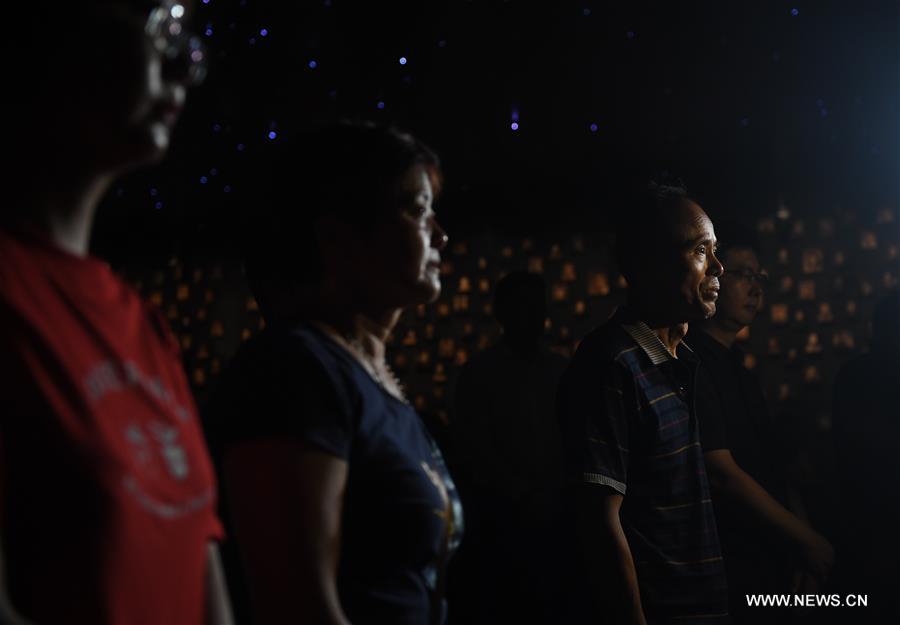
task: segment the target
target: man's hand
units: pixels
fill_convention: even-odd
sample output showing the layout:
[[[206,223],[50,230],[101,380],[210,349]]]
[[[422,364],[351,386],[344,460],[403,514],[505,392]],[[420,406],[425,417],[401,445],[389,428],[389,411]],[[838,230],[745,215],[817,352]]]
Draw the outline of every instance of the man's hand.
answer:
[[[791,580],[790,591],[793,594],[817,594],[821,587],[815,576],[808,572],[802,569],[798,569],[793,572]]]
[[[804,571],[814,576],[822,586],[829,577],[834,563],[834,549],[828,541],[778,502],[735,462],[729,449],[718,449],[705,453],[706,465],[714,495],[724,496],[741,503],[761,521],[764,526],[782,535],[789,543],[797,547]]]
[[[827,539],[810,528],[801,545],[801,553],[805,568],[823,586],[830,576],[833,567],[835,554],[834,549]]]

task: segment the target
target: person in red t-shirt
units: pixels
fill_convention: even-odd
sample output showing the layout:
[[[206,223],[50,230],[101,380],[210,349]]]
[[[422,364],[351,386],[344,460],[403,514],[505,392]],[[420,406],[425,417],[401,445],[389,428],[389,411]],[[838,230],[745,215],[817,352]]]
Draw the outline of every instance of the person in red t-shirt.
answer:
[[[214,477],[175,342],[163,319],[101,261],[88,255],[90,233],[97,203],[117,174],[163,157],[189,84],[202,76],[203,50],[184,28],[186,6],[173,2],[89,2],[56,4],[43,16],[30,7],[11,6],[1,60],[10,93],[14,162],[6,172],[11,201],[0,216],[0,575],[0,623],[184,624],[232,622],[216,544],[221,537]]]

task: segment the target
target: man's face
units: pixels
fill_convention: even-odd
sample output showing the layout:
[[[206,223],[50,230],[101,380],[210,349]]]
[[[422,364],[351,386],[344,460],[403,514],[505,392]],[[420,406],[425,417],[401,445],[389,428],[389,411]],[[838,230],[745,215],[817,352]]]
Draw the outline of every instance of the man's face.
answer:
[[[754,250],[747,248],[735,248],[728,250],[725,256],[727,270],[720,280],[721,286],[716,315],[717,322],[728,327],[736,332],[752,323],[762,308],[764,290],[759,278],[760,274],[760,265]]]
[[[668,236],[669,246],[658,255],[658,284],[665,295],[662,299],[666,300],[674,319],[679,322],[687,322],[708,319],[716,312],[716,303],[720,289],[718,277],[722,275],[723,267],[715,255],[717,243],[712,222],[700,206],[692,201],[686,199],[665,223],[659,225],[669,229]]]

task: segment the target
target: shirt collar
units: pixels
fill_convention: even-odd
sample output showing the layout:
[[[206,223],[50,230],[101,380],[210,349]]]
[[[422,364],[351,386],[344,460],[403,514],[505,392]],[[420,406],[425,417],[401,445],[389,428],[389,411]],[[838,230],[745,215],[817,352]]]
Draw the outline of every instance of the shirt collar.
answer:
[[[653,365],[658,365],[675,359],[656,333],[644,322],[635,318],[629,311],[623,311],[621,326],[637,343],[650,359]],[[687,352],[690,357],[694,355],[692,350],[684,341],[680,341],[678,347],[679,351],[683,350]]]

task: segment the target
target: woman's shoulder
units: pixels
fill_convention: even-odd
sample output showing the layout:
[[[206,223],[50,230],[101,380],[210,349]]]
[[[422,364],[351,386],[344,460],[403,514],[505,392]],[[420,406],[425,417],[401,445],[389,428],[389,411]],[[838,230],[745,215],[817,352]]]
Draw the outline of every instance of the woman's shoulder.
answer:
[[[288,436],[301,438],[342,456],[346,453],[343,444],[352,437],[358,418],[356,391],[335,354],[331,352],[324,338],[303,327],[270,326],[243,344],[218,381],[207,410],[206,419],[210,430],[228,442],[262,436]]]
[[[259,333],[242,344],[228,368],[235,374],[250,380],[261,375],[274,380],[291,379],[295,385],[314,380],[317,385],[325,377],[337,383],[343,376],[344,365],[326,342],[325,338],[309,327],[301,325],[292,326],[279,324],[267,327]]]
[[[349,415],[360,411],[366,394],[358,368],[347,354],[320,330],[308,324],[273,324],[242,344],[236,356],[228,366],[220,386],[225,387],[226,393],[263,393],[279,398],[303,396],[304,401],[318,397],[340,406],[342,412]]]
[[[242,345],[238,353],[239,358],[258,364],[266,362],[292,370],[310,368],[342,376],[349,368],[349,364],[331,340],[319,330],[307,324],[297,324],[291,325],[277,324],[268,327]]]

